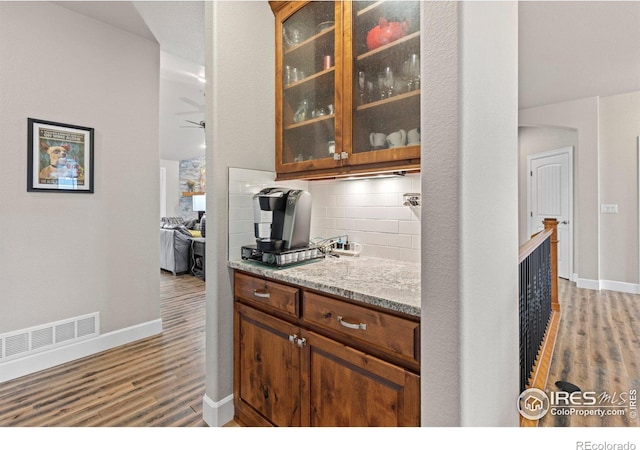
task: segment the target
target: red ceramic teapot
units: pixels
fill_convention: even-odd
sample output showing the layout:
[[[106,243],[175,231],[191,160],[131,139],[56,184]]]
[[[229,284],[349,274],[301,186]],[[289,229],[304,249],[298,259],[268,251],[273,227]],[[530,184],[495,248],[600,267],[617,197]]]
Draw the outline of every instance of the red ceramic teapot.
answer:
[[[368,32],[366,40],[367,42],[367,46],[370,51],[401,38],[405,36],[410,26],[409,20],[405,20],[404,22],[389,22],[382,16],[379,20],[378,25],[373,28]]]

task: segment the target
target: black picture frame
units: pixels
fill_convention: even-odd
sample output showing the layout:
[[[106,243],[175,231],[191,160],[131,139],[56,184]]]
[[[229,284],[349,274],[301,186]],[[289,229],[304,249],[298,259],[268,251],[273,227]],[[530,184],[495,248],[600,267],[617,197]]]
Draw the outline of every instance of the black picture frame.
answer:
[[[28,118],[27,192],[75,193],[94,193],[94,129],[88,127],[73,125],[50,121]]]

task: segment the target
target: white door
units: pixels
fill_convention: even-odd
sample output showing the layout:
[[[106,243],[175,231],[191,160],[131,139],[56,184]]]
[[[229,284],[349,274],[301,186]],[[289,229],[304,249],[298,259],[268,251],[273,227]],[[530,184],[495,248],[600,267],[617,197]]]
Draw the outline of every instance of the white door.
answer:
[[[569,280],[573,269],[573,216],[572,212],[573,194],[573,146],[547,152],[528,156],[529,178],[529,235],[533,234],[544,228],[543,223],[544,218],[554,218],[559,221],[558,230],[558,276]]]

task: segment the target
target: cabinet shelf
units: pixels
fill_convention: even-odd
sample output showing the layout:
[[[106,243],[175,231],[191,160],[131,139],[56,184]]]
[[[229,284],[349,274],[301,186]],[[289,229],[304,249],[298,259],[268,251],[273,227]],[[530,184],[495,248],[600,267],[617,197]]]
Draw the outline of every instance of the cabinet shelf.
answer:
[[[326,75],[331,74],[335,72],[335,67],[331,67],[328,69],[326,69],[309,76],[305,77],[303,80],[297,81],[286,86],[284,88],[285,91],[288,91],[296,89],[306,85],[310,85],[310,83],[315,82],[320,78]]]
[[[409,92],[405,93],[389,98],[381,100],[375,101],[359,106],[355,109],[358,111],[364,111],[369,109],[388,105],[394,103],[406,100],[420,95],[421,90],[416,90]]]
[[[296,129],[329,120],[333,120],[335,117],[334,113],[329,115],[327,115],[307,120],[289,125],[284,127],[285,130],[289,130]]]
[[[406,44],[415,43],[416,46],[419,46],[420,30],[389,43],[375,49],[362,54],[356,57],[356,60],[359,62],[378,56],[381,54],[393,49],[398,46],[403,46]]]
[[[322,39],[331,35],[335,30],[335,26],[331,26],[303,41],[299,44],[293,47],[284,50],[284,55],[287,56],[295,52],[304,50],[306,46]]]
[[[378,1],[362,9],[357,12],[357,17],[360,17],[376,9],[385,3],[385,1]]]
[[[409,6],[403,5],[401,1],[395,1],[384,0],[380,1],[377,1],[355,12],[355,16],[359,21],[364,20],[370,20],[375,23],[380,17],[384,17],[390,21],[403,21],[409,18],[417,17],[419,14],[419,3],[414,3],[413,6]]]

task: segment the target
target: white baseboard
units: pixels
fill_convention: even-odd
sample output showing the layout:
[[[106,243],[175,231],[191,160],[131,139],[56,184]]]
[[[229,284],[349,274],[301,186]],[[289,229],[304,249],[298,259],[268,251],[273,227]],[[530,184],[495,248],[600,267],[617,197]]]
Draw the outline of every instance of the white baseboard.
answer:
[[[593,290],[600,290],[600,281],[598,280],[594,280],[578,278],[576,280],[576,284],[578,288],[588,289]]]
[[[580,288],[595,290],[608,290],[625,293],[636,294],[640,294],[640,284],[635,284],[631,283],[607,280],[593,280],[577,278],[577,287]]]
[[[233,393],[218,402],[215,402],[208,397],[205,392],[203,399],[203,420],[211,427],[221,427],[232,420],[234,416]]]
[[[600,287],[601,289],[614,291],[633,294],[640,294],[640,284],[636,284],[624,282],[613,281],[605,280],[600,280]]]
[[[162,320],[158,319],[100,335],[96,337],[61,347],[0,363],[0,382],[4,382],[78,359],[138,340],[162,333]]]

